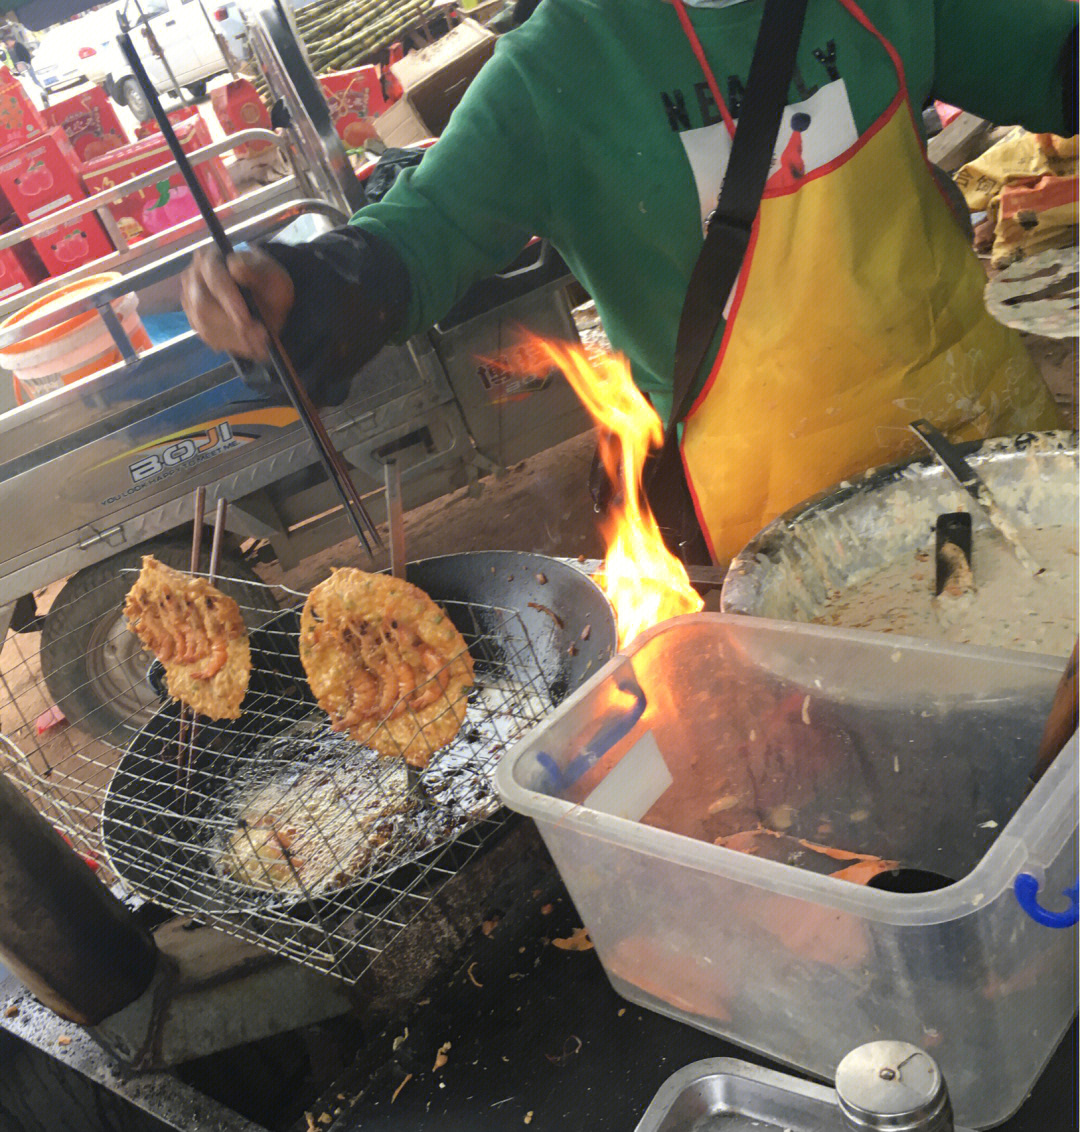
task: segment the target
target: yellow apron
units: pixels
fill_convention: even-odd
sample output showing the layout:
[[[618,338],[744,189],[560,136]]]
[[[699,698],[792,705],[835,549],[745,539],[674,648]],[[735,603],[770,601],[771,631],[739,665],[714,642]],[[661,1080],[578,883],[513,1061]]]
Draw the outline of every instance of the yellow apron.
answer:
[[[1058,411],[1017,334],[991,319],[982,300],[986,277],[931,173],[913,119],[900,57],[851,0],[838,0],[887,50],[897,72],[900,90],[884,114],[844,154],[789,186],[766,189],[716,360],[706,384],[687,417],[680,446],[688,481],[714,560],[727,561],[766,523],[806,498],[846,478],[920,449],[906,425],[925,417],[955,441],[1061,426]]]

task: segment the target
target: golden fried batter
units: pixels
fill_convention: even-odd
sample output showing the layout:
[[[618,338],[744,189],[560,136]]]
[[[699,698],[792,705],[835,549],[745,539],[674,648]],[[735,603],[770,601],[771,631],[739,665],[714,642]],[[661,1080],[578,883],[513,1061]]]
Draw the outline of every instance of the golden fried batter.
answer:
[[[124,610],[129,626],[146,649],[164,664],[170,696],[211,719],[237,718],[248,685],[251,663],[246,628],[236,602],[204,579],[176,571],[147,554],[139,576],[126,597]]]
[[[300,656],[317,702],[330,717],[334,729],[347,731],[353,739],[386,756],[402,756],[412,767],[425,768],[433,754],[453,739],[465,717],[467,696],[473,681],[473,663],[463,638],[444,612],[420,589],[401,579],[349,568],[338,570],[312,590],[301,615]]]

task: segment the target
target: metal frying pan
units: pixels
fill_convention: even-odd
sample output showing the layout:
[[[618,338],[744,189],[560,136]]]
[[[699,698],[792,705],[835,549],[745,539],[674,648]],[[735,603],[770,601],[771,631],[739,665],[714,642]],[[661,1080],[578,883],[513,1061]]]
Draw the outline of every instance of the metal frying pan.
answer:
[[[262,760],[287,766],[291,757],[307,765],[323,756],[338,770],[348,747],[361,756],[364,749],[330,732],[309,690],[296,650],[297,610],[287,610],[249,634],[254,668],[239,720],[201,723],[187,791],[176,770],[177,704],[166,702],[134,738],[118,764],[102,807],[102,841],[113,870],[129,887],[166,906],[184,911],[226,914],[294,905],[316,898],[338,897],[346,887],[370,891],[373,881],[398,888],[422,867],[424,856],[445,847],[477,821],[493,816],[494,804],[482,813],[456,804],[455,783],[463,783],[471,766],[489,772],[513,730],[513,739],[553,709],[616,652],[616,634],[612,609],[591,579],[568,564],[538,555],[499,551],[443,556],[410,564],[405,575],[443,607],[466,639],[475,662],[476,684],[459,737],[433,760],[423,779],[431,800],[423,809],[424,829],[410,827],[401,852],[391,852],[331,892],[259,888],[225,876],[219,868],[223,830],[236,827],[236,796],[241,776],[258,770]],[[505,719],[491,714],[492,696],[500,701]],[[400,760],[370,760],[380,768],[391,768]]]

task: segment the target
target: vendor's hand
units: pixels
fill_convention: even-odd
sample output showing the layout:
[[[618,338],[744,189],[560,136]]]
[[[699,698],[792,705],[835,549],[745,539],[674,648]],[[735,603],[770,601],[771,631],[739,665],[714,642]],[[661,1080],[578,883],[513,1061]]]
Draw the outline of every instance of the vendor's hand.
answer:
[[[182,306],[194,330],[212,348],[258,361],[268,359],[268,341],[266,329],[251,317],[239,288],[244,286],[252,296],[266,324],[275,334],[280,333],[294,301],[294,288],[289,274],[268,254],[260,250],[247,250],[229,255],[227,262],[215,249],[202,249],[195,254],[182,279]]]

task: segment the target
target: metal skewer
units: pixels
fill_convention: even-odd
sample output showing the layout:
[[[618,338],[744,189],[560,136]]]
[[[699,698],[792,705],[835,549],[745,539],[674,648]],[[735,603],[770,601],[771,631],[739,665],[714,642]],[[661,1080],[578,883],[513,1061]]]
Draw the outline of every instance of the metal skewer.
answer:
[[[225,528],[225,523],[227,511],[227,500],[222,497],[217,500],[212,540],[208,578],[211,585],[215,584],[219,566],[221,549]]]
[[[389,540],[390,572],[392,576],[404,579],[406,575],[405,537],[400,467],[396,459],[390,458],[384,466],[384,482],[387,505]],[[422,771],[406,762],[406,791],[422,803],[426,803],[427,795],[422,779]]]
[[[193,575],[198,572],[201,554],[202,530],[204,521],[206,488],[201,486],[195,489],[193,495],[193,520],[192,543],[189,570]],[[187,706],[181,702],[179,714],[177,761],[177,771],[178,781],[186,780],[190,773],[190,748],[186,753],[189,724],[189,714]],[[192,712],[190,725],[192,729],[192,744],[194,740],[194,720]]]
[[[404,578],[406,574],[405,539],[400,469],[396,459],[390,458],[384,466],[384,481],[386,498],[389,539],[390,571],[394,577]]]
[[[207,578],[211,585],[216,584],[221,548],[226,525],[227,501],[223,496],[217,500],[212,538],[209,567]],[[185,762],[183,789],[183,808],[186,813],[188,793],[198,725],[194,712],[191,719]],[[198,560],[193,546],[193,573],[197,570]],[[197,489],[204,492],[203,503],[205,499],[205,489]],[[200,531],[202,516],[200,512]]]
[[[306,429],[324,468],[340,497],[354,531],[370,557],[374,557],[372,545],[381,549],[382,541],[377,528],[364,507],[347,467],[334,446],[315,406],[308,395],[277,335],[263,320],[249,291],[239,288],[252,318],[265,328],[268,337],[269,367],[281,383]],[[218,250],[225,258],[233,253],[232,245],[204,192],[162,106],[157,93],[127,31],[123,31],[118,37],[119,46],[148,102],[154,117]]]

